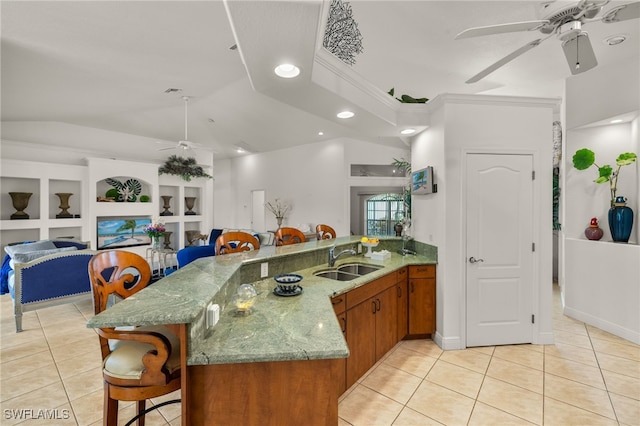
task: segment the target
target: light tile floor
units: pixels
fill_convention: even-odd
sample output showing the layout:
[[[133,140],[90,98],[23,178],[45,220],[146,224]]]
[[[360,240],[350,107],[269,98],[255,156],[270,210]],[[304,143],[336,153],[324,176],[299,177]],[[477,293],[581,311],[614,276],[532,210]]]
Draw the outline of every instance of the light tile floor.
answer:
[[[562,315],[556,286],[554,317],[555,345],[521,345],[475,348],[458,351],[443,351],[430,340],[402,341],[341,397],[339,405],[340,425],[370,426],[379,425],[581,425],[640,425],[640,346]],[[85,321],[93,315],[91,300],[27,313],[24,317],[24,332],[15,334],[11,300],[7,295],[0,297],[0,425],[101,425],[103,395],[98,340],[93,330],[85,328]],[[180,425],[180,404],[173,404],[159,408],[147,416],[147,425]],[[128,403],[120,411],[120,425],[134,416],[134,406]],[[179,398],[179,394],[173,394],[152,403]],[[46,415],[57,417],[53,419],[41,418]],[[40,418],[25,420],[25,416]]]

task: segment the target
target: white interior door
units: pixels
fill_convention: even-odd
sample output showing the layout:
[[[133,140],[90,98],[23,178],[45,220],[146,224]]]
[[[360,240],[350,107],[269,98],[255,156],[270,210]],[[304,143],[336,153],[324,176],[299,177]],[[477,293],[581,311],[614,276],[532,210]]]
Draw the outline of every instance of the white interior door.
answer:
[[[466,232],[467,346],[480,346],[523,343],[531,343],[533,330],[532,322],[533,306],[532,290],[533,252],[533,157],[529,155],[468,154],[467,161]]]
[[[265,190],[253,190],[251,193],[251,226],[253,230],[262,232],[266,230],[265,217]]]

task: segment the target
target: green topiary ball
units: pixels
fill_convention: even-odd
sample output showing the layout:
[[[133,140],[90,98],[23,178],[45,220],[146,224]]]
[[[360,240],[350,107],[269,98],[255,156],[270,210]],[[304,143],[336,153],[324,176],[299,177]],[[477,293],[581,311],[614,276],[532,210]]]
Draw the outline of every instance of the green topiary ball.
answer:
[[[108,198],[113,198],[114,200],[118,200],[119,196],[119,193],[117,189],[113,188],[112,188],[108,190],[107,189],[105,196]]]
[[[150,197],[147,195],[141,195],[139,199],[141,203],[142,202],[148,202],[150,201]]]

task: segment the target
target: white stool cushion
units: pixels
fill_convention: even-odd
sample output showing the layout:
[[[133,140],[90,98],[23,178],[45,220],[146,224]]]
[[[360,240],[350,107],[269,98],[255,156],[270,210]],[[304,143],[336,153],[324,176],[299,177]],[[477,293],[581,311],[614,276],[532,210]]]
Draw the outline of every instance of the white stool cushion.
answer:
[[[107,375],[115,378],[128,379],[140,379],[144,370],[144,365],[141,358],[149,351],[154,349],[154,345],[126,340],[111,340],[109,341],[112,352],[105,359],[103,365],[103,372]],[[163,326],[146,326],[136,328],[136,330],[145,331],[152,331],[160,333],[169,339],[172,348],[171,353],[166,365],[170,373],[180,368],[180,342],[176,335]]]

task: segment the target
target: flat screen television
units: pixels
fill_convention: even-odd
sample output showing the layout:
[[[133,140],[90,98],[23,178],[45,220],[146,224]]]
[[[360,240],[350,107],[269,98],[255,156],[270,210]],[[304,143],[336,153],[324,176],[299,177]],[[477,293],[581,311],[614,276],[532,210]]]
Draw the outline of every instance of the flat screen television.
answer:
[[[147,245],[151,245],[151,238],[145,233],[144,228],[151,223],[151,218],[145,217],[97,217],[97,249],[99,250],[138,246]]]
[[[412,194],[418,195],[423,194],[429,194],[437,192],[437,187],[434,182],[433,172],[433,168],[434,167],[430,166],[419,170],[412,173],[412,179],[411,184],[412,190]]]

